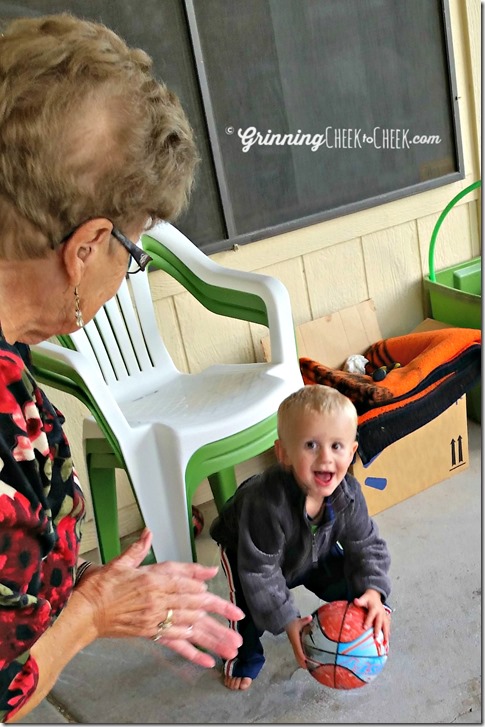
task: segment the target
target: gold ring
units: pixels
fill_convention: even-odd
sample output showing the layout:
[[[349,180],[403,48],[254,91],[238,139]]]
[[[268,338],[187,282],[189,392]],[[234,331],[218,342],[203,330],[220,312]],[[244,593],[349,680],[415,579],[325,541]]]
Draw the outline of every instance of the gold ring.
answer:
[[[164,632],[171,628],[173,624],[172,619],[173,613],[173,609],[168,609],[166,618],[157,625],[157,633],[151,639],[156,642],[163,636]]]

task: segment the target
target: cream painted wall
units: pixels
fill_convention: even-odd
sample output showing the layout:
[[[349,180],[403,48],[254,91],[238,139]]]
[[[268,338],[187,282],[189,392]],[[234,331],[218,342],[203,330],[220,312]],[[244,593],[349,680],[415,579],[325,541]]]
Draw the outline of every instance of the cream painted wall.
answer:
[[[373,208],[240,247],[237,251],[227,251],[212,256],[215,261],[230,267],[261,272],[277,277],[288,287],[296,325],[360,302],[370,297],[375,300],[382,336],[400,335],[414,328],[428,314],[421,281],[428,272],[428,249],[431,232],[440,213],[454,195],[481,176],[480,167],[480,4],[478,0],[450,0],[452,27],[466,176],[463,181]],[[266,332],[263,327],[236,321],[228,321],[209,313],[191,298],[178,284],[161,272],[149,275],[160,329],[177,365],[184,371],[194,372],[211,363],[262,360],[261,338]],[[440,231],[435,258],[437,269],[480,255],[479,193],[465,197],[447,218]],[[80,403],[65,395],[50,391],[50,395],[67,416],[67,431],[82,481],[88,489],[81,447],[81,423],[86,411]],[[118,479],[121,532],[126,534],[139,528],[142,523],[124,473]],[[237,469],[239,480],[267,464],[273,456],[269,453]],[[92,519],[85,529],[84,550],[88,550],[96,544]],[[211,491],[204,482],[196,495],[195,503],[209,499]]]

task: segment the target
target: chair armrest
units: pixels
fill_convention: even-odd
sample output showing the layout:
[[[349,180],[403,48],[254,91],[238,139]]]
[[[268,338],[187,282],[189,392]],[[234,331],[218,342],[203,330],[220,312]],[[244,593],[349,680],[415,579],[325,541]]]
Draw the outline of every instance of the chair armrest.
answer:
[[[241,271],[225,267],[213,261],[201,251],[184,235],[169,223],[163,221],[142,236],[142,246],[153,258],[152,265],[165,271],[177,280],[206,308],[217,314],[261,324],[268,327],[270,336],[272,363],[281,363],[298,360],[290,300],[287,289],[277,278],[252,272]]]
[[[104,380],[93,371],[85,356],[77,351],[69,350],[51,342],[46,341],[30,346],[33,372],[37,381],[48,385],[71,394],[83,402],[93,416],[113,450],[123,461],[120,445],[124,437],[129,437],[130,430],[125,418]]]

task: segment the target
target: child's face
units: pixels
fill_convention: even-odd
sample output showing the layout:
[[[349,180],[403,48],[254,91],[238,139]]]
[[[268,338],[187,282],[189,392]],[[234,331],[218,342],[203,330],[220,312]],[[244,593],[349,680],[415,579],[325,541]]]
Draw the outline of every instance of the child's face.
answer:
[[[287,422],[283,438],[276,442],[276,453],[280,462],[291,469],[299,485],[309,497],[319,501],[333,493],[347,472],[357,448],[355,425],[345,412],[325,413],[311,412],[293,415],[291,421]]]

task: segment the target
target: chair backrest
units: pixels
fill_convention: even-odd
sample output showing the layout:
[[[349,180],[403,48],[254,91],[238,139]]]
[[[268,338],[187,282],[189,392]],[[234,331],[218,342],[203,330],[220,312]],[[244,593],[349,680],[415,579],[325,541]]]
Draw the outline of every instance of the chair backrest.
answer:
[[[271,341],[271,363],[286,366],[291,377],[299,369],[289,295],[280,281],[269,276],[227,268],[216,263],[203,253],[183,234],[167,222],[161,222],[143,236],[143,246],[153,259],[153,265],[172,276],[205,307],[215,313],[264,325],[269,328]],[[124,280],[116,296],[106,303],[91,322],[75,333],[58,337],[61,345],[81,352],[99,371],[118,403],[149,394],[162,383],[176,374],[177,370],[161,338],[155,315],[148,275],[140,272]]]
[[[80,352],[98,369],[117,401],[133,398],[133,395],[142,396],[153,389],[155,381],[159,382],[176,370],[173,362],[161,338],[156,321],[148,277],[147,273],[139,273],[124,280],[116,295],[103,306],[92,321],[71,335],[59,337],[63,345]]]

